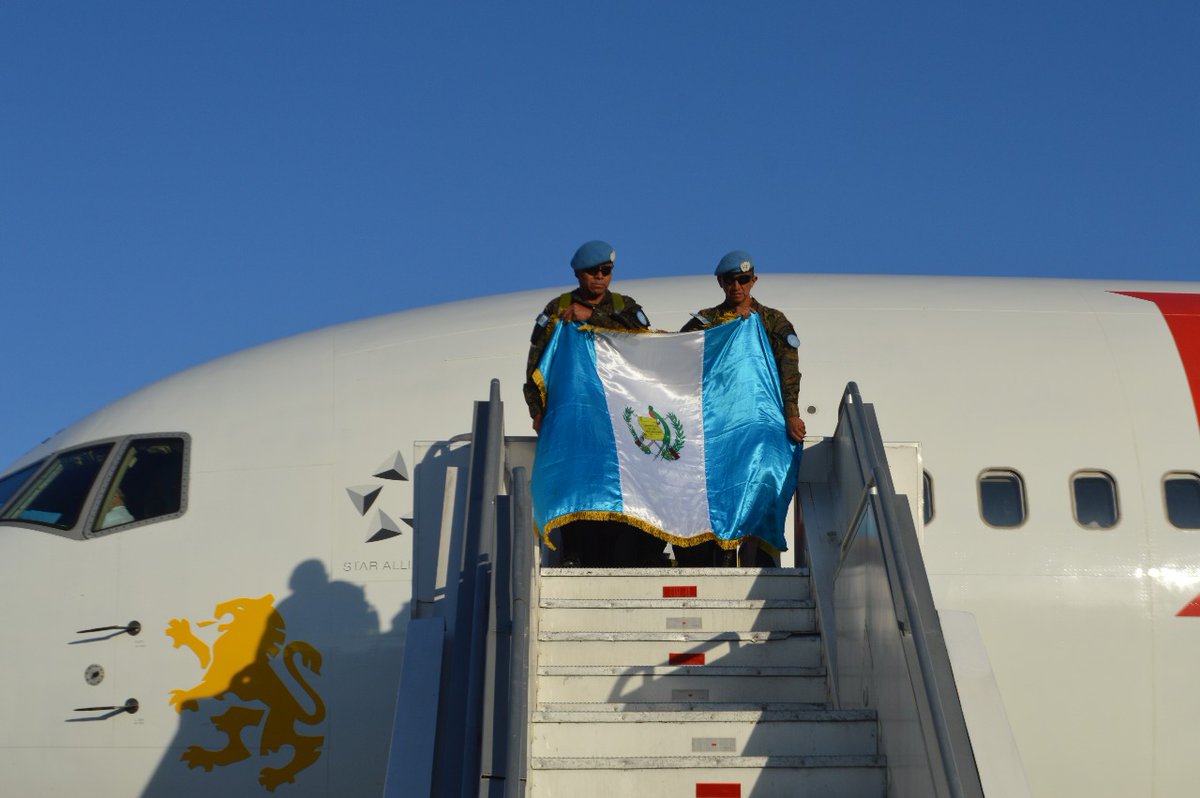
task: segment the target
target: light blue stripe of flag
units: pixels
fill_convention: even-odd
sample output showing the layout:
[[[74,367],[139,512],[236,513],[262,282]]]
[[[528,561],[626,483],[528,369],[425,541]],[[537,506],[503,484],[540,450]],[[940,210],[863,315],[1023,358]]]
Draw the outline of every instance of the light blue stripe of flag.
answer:
[[[537,367],[548,395],[531,481],[535,519],[538,529],[544,529],[547,522],[563,516],[585,512],[622,512],[622,503],[616,447],[602,384],[597,374],[594,336],[574,324],[558,323]]]
[[[705,458],[705,484],[696,487],[707,495],[712,533],[721,540],[734,541],[752,534],[776,549],[785,550],[784,525],[795,482],[798,460],[796,446],[787,438],[778,375],[766,334],[757,315],[688,334],[704,336],[703,377],[696,390],[702,394]],[[603,386],[597,374],[594,335],[575,324],[559,323],[538,366],[548,396],[532,478],[534,520],[540,530],[556,528],[563,521],[589,513],[625,516],[615,441]],[[678,530],[656,528],[663,538],[679,537]],[[645,527],[646,519],[631,518]]]
[[[789,502],[793,494],[798,463],[796,448],[787,437],[778,371],[758,314],[704,330],[703,411],[706,458],[707,493],[712,527],[718,537],[729,541],[753,534],[779,550],[787,549],[783,534]]]

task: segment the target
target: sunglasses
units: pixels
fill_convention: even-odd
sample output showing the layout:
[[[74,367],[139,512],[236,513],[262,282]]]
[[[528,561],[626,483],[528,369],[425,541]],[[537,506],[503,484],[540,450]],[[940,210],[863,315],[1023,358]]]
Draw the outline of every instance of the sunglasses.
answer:
[[[583,272],[591,276],[608,276],[613,272],[613,267],[610,263],[609,265],[603,265],[581,270]]]
[[[738,275],[722,276],[720,284],[728,286],[735,282],[741,285],[745,285],[751,282],[754,278],[754,276],[749,274],[742,274]]]

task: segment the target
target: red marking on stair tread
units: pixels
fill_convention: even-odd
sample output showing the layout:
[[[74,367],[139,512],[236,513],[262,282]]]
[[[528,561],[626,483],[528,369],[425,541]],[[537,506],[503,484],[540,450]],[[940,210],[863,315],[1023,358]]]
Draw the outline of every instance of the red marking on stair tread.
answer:
[[[705,653],[695,653],[685,652],[683,653],[669,653],[669,665],[705,665]]]
[[[696,798],[741,798],[741,785],[738,783],[696,783]]]
[[[662,593],[663,598],[691,598],[697,596],[697,587],[693,585],[684,585],[680,586],[662,586]]]

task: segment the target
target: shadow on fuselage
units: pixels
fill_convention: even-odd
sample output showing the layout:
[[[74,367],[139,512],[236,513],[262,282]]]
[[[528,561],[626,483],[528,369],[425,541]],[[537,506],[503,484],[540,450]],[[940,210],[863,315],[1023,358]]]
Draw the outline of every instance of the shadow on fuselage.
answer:
[[[196,681],[161,698],[180,709],[178,729],[142,794],[146,798],[186,795],[275,795],[379,794],[382,788],[408,612],[406,603],[394,618],[389,633],[381,634],[378,616],[359,585],[329,579],[323,562],[308,559],[295,567],[290,580],[291,595],[275,603],[272,596],[232,599],[217,605],[212,620],[196,622],[197,627],[217,626],[216,636],[202,628],[192,631],[186,619],[173,620],[166,633],[176,641],[180,657],[193,657],[197,664]]]

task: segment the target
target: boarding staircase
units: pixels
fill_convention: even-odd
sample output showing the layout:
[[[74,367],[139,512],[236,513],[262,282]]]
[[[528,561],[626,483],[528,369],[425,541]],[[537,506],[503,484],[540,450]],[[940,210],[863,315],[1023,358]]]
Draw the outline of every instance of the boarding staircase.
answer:
[[[427,798],[620,798],[644,795],[708,798],[767,798],[800,795],[981,798],[984,793],[906,499],[895,492],[874,413],[850,383],[842,399],[836,434],[807,449],[797,496],[810,530],[797,527],[798,560],[808,568],[578,569],[556,567],[555,555],[536,541],[529,490],[534,441],[504,438],[498,382],[493,381],[490,401],[476,403],[472,434],[438,444],[418,461],[413,616],[409,623],[383,795]]]
[[[833,710],[829,704],[821,638],[806,570],[789,568],[655,569],[589,569],[541,568],[536,625],[535,711],[531,714],[528,796],[608,797],[642,795],[754,798],[803,795],[863,797],[885,795],[886,771],[878,751],[876,715],[872,710]]]

